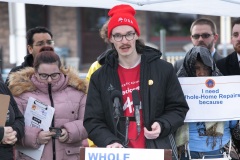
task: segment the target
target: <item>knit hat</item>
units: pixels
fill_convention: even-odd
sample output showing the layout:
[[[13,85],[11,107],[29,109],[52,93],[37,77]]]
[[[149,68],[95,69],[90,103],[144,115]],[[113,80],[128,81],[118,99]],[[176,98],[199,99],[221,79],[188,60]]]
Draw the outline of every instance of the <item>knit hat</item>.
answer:
[[[108,26],[108,38],[110,38],[111,33],[114,28],[121,25],[128,25],[134,28],[139,37],[140,36],[140,32],[137,21],[136,20],[134,16],[136,13],[136,11],[129,5],[121,4],[123,5],[118,5],[113,7],[108,13],[108,16],[111,17]]]

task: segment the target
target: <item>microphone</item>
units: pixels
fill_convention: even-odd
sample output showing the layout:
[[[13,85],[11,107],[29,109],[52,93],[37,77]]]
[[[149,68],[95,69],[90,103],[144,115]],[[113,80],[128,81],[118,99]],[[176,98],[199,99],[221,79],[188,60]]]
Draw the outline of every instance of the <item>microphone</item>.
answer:
[[[119,118],[121,114],[120,113],[120,100],[122,96],[121,92],[117,90],[114,90],[111,94],[111,98],[113,102],[113,106],[115,110],[114,111],[114,118]]]
[[[132,93],[132,98],[134,107],[135,121],[136,119],[137,129],[138,135],[139,135],[141,130],[140,117],[140,102],[139,95],[137,90],[133,90]]]

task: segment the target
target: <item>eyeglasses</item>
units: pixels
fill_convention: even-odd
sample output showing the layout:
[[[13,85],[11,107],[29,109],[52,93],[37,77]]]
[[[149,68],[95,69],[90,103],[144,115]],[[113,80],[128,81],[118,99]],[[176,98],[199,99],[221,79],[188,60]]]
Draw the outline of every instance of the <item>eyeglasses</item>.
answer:
[[[206,39],[210,37],[210,36],[214,34],[202,33],[204,34],[199,35],[201,34],[196,34],[192,35],[192,38],[195,39],[199,39],[200,37],[200,36],[204,39]]]
[[[136,33],[134,32],[130,32],[125,35],[118,34],[118,33],[114,35],[112,35],[115,41],[119,42],[122,41],[123,37],[127,38],[125,39],[129,41],[133,40]]]
[[[38,73],[38,74],[40,78],[40,79],[45,80],[47,80],[50,76],[52,80],[56,80],[60,78],[60,73],[53,73],[49,75],[49,74],[42,73]]]
[[[44,46],[46,45],[50,46],[54,45],[54,41],[52,40],[47,40],[46,42],[42,41],[38,41],[34,46]]]

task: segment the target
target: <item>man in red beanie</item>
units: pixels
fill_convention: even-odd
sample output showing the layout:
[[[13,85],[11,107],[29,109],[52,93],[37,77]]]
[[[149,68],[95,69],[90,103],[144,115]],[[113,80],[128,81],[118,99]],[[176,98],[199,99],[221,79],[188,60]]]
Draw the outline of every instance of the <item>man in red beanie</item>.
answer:
[[[108,14],[110,18],[108,22],[107,29],[105,29],[106,38],[111,43],[112,47],[105,55],[104,62],[100,68],[91,75],[87,99],[84,121],[84,125],[89,135],[89,137],[98,147],[117,148],[125,147],[138,148],[153,148],[172,149],[172,134],[182,125],[189,108],[185,100],[181,87],[171,64],[160,59],[161,54],[160,51],[144,45],[139,39],[140,35],[140,30],[137,22],[134,16],[136,12],[130,5],[117,5],[110,10]],[[129,118],[129,124],[127,123]]]

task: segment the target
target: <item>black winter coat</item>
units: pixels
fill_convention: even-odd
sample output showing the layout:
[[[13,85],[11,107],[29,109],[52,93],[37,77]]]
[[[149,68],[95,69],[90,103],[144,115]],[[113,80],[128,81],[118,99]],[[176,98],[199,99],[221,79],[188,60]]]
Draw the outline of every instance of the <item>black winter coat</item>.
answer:
[[[8,113],[5,126],[10,126],[17,132],[17,136],[18,142],[24,135],[24,118],[22,114],[19,110],[17,105],[11,93],[4,83],[2,82],[0,82],[0,94],[9,95],[10,97],[10,102],[9,106]],[[13,151],[13,147],[12,145],[0,144],[0,159],[3,160],[13,160],[13,155],[14,157]],[[0,141],[2,141],[4,134],[4,126],[0,126]]]
[[[171,64],[160,59],[161,54],[159,51],[149,47],[145,47],[141,57],[140,82],[140,91],[142,102],[144,122],[144,126],[150,130],[152,124],[156,121],[160,123],[162,130],[160,136],[156,139],[151,140],[146,138],[146,148],[152,148],[171,149],[170,141],[168,136],[173,133],[182,125],[189,108],[183,94],[181,87]],[[110,50],[106,57],[105,64],[99,69],[92,74],[89,86],[86,105],[84,121],[84,126],[89,134],[89,138],[99,147],[105,147],[114,142],[124,143],[124,137],[119,134],[116,128],[120,131],[122,135],[125,135],[125,122],[120,121],[119,125],[117,127],[113,115],[113,102],[111,99],[111,93],[113,89],[121,91],[121,86],[117,71],[118,65],[118,60],[116,50]],[[149,84],[149,80],[153,80],[153,85]]]
[[[232,75],[240,75],[240,71],[238,59],[237,54],[237,52],[234,52],[230,54],[226,57],[218,61],[217,62],[217,66],[219,69],[223,74],[223,75],[227,76]],[[233,135],[232,137],[233,141],[237,149],[240,150],[240,140],[237,140]]]
[[[226,76],[229,75],[240,75],[240,71],[238,59],[237,54],[238,53],[234,52],[232,53],[226,57],[218,61],[217,62],[216,64],[222,74]]]
[[[33,56],[32,54],[27,54],[24,58],[24,62],[20,65],[13,68],[11,70],[9,73],[9,74],[13,72],[16,72],[26,67],[33,67],[33,59],[34,61]],[[9,83],[9,76],[8,76],[5,82],[5,83],[8,87]]]

